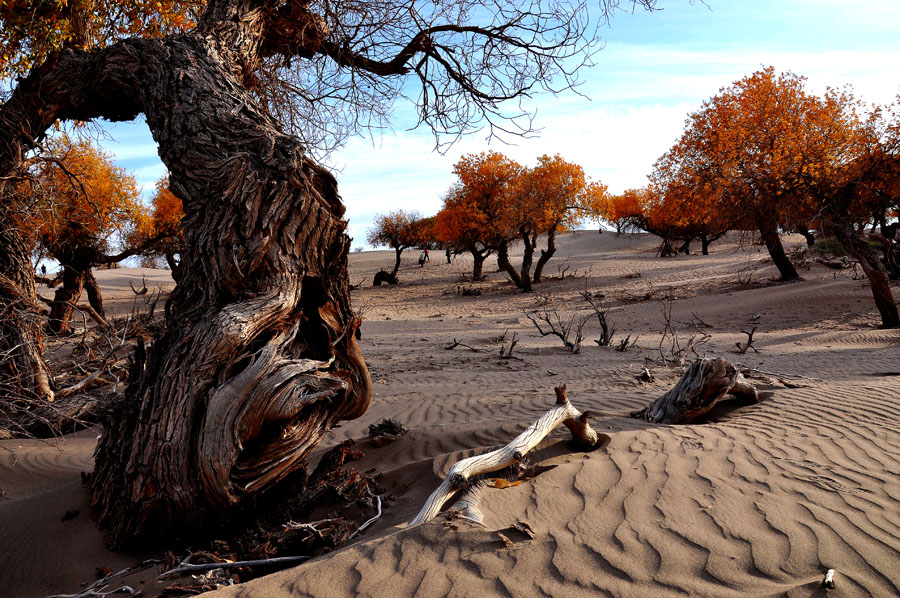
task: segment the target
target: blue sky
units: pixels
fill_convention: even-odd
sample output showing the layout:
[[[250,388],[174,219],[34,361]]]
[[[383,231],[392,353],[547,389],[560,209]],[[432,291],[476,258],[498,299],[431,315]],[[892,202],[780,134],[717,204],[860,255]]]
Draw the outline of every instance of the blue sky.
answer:
[[[580,164],[591,178],[606,183],[613,192],[643,185],[654,161],[672,145],[682,131],[685,117],[720,88],[766,65],[808,76],[810,90],[821,93],[828,86],[853,85],[859,97],[870,102],[891,103],[900,92],[900,0],[841,1],[835,0],[708,0],[706,4],[684,0],[661,0],[653,14],[642,11],[618,13],[603,31],[606,46],[595,58],[595,66],[582,72],[581,95],[536,96],[528,107],[537,110],[536,125],[543,130],[538,138],[517,140],[514,145],[486,142],[483,134],[471,134],[442,155],[433,151],[434,140],[427,130],[409,131],[411,110],[398,106],[394,130],[374,138],[354,138],[327,163],[336,170],[355,245],[364,245],[365,233],[375,214],[400,208],[430,215],[439,211],[441,195],[453,181],[452,167],[462,154],[493,148],[525,164],[533,164],[538,155],[559,153],[568,160]],[[148,189],[166,172],[156,155],[156,147],[144,124],[119,124],[108,128],[113,140],[103,141],[104,147]]]

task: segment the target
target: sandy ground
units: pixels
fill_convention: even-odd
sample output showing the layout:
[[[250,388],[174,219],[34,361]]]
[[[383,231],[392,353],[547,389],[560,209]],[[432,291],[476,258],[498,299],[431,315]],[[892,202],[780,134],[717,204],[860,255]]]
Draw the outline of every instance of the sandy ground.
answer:
[[[825,596],[821,581],[826,569],[836,569],[834,596],[900,597],[900,330],[880,330],[868,285],[849,271],[812,264],[797,284],[774,283],[776,271],[760,248],[730,241],[713,244],[710,255],[656,259],[651,237],[582,232],[565,236],[546,273],[554,277],[529,295],[518,293],[488,261],[486,282],[465,282],[472,261],[461,255],[448,265],[439,251],[423,269],[414,262],[419,252],[404,253],[400,287],[370,287],[375,271],[392,265],[393,251],[351,254],[351,283],[366,282],[353,293],[354,307],[363,314],[362,345],[377,392],[366,415],[333,431],[322,448],[353,437],[367,453],[357,469],[376,468],[385,492],[384,516],[353,545],[293,569],[220,591],[216,596],[292,597],[433,596]],[[3,441],[0,446],[0,595],[15,597],[74,592],[93,579],[98,565],[115,571],[143,557],[107,552],[90,520],[79,472],[90,470],[95,432],[86,431],[55,441]],[[542,444],[531,461],[559,466],[513,488],[485,490],[482,501],[487,527],[459,523],[449,527],[443,517],[411,529],[405,528],[448,467],[462,455],[506,443],[554,402],[553,386],[563,383],[577,408],[595,412],[595,427],[613,438],[606,448],[585,455],[565,443],[564,428]],[[682,348],[693,335],[697,354],[720,356],[759,372],[753,378],[765,400],[759,405],[724,406],[703,424],[661,427],[627,418],[627,413],[652,401],[675,383],[681,371],[660,364],[660,357],[672,357],[671,337],[661,344],[667,308]],[[555,337],[539,337],[524,313],[543,308],[563,314],[590,314],[580,291],[604,293],[616,339],[637,338],[637,344],[622,353],[593,343],[600,333],[596,319],[586,323],[583,351],[573,356]],[[108,301],[126,313],[133,299],[127,284],[143,271],[126,269],[98,273]],[[380,449],[364,439],[368,424],[393,416],[412,431]],[[531,524],[537,538],[507,547],[496,533],[521,519]],[[756,353],[730,353],[754,325]],[[515,359],[500,359],[499,348],[516,333]],[[633,376],[650,361],[655,382],[640,382]],[[164,272],[152,272],[147,285],[169,283]],[[465,287],[481,290],[479,297],[458,295]]]

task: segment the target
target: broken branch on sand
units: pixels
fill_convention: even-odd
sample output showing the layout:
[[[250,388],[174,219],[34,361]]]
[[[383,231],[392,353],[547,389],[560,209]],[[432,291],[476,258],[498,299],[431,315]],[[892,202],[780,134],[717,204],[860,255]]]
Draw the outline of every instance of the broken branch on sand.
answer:
[[[436,515],[447,500],[464,487],[469,479],[474,476],[499,470],[518,462],[557,426],[561,423],[568,427],[579,447],[588,450],[598,448],[608,437],[593,430],[588,422],[590,412],[581,412],[568,401],[566,393],[566,385],[555,388],[557,398],[556,405],[505,446],[490,452],[464,459],[454,464],[437,489],[432,493],[419,513],[409,525],[414,525],[427,521]]]
[[[226,569],[242,567],[253,567],[280,564],[284,565],[303,562],[313,557],[306,555],[291,556],[275,557],[268,559],[237,561],[212,563],[194,564],[183,562],[175,568],[165,572],[158,577],[160,581],[182,573],[200,571],[209,571],[217,569]]]

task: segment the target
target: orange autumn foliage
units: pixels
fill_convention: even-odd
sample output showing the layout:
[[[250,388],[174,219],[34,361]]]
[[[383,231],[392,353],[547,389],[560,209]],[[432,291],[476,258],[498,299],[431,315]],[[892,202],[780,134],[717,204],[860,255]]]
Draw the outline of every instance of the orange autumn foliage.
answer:
[[[425,221],[417,211],[396,210],[387,214],[376,215],[373,226],[367,232],[367,242],[374,247],[385,246],[395,249],[395,263],[391,273],[395,276],[399,269],[402,251],[408,248],[427,244],[429,232]]]
[[[23,238],[33,247],[42,246],[52,257],[65,260],[63,256],[77,249],[90,251],[99,254],[106,252],[147,216],[141,204],[135,179],[123,169],[114,165],[110,157],[87,140],[74,140],[66,136],[46,142],[51,158],[37,161],[31,172],[34,182],[22,192],[30,197],[19,224]]]
[[[110,45],[123,38],[135,36],[156,37],[192,27],[198,13],[205,5],[205,0],[6,0],[0,3],[0,78],[26,74],[32,67],[41,63],[52,53],[66,47],[87,49]]]
[[[174,256],[180,252],[180,246],[183,238],[182,221],[184,214],[182,201],[170,189],[168,176],[158,180],[155,184],[155,191],[150,201],[151,209],[149,213],[145,212],[136,222],[127,239],[128,246],[143,248],[141,252],[153,262],[160,256],[164,256],[170,268],[175,272],[177,268]]]
[[[475,258],[477,270],[481,261],[494,251],[498,252],[498,261],[517,286],[530,291],[531,280],[539,282],[544,264],[553,256],[555,235],[574,226],[584,217],[598,217],[606,198],[606,187],[587,178],[580,166],[567,162],[560,156],[541,156],[536,167],[525,168],[498,152],[489,151],[463,156],[453,169],[459,180],[446,194],[443,208],[437,218],[435,229],[438,240],[458,251],[470,251]],[[521,270],[515,270],[508,262],[508,245],[515,240],[521,240],[526,248]],[[548,245],[531,275],[532,257],[540,235],[547,235]]]

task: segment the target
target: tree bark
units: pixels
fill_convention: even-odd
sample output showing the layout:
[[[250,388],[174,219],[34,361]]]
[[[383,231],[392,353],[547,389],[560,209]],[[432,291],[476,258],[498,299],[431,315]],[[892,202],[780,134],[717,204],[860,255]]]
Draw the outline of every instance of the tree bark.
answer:
[[[107,429],[100,443],[91,488],[94,502],[114,544],[121,545],[139,535],[175,526],[193,529],[225,513],[294,472],[305,469],[304,459],[336,422],[361,416],[369,402],[372,387],[354,335],[359,323],[350,310],[346,264],[350,244],[334,177],[305,157],[298,140],[281,134],[252,98],[222,67],[212,39],[167,48],[159,59],[184,65],[175,71],[160,64],[153,90],[157,99],[146,107],[148,123],[170,172],[170,182],[186,206],[183,273],[171,297],[166,332],[152,348],[143,377],[132,396],[141,403],[127,405],[123,412],[134,415],[129,424]]]
[[[401,255],[404,247],[395,247],[395,263],[391,272],[391,276],[396,276],[399,270],[401,262]]]
[[[836,238],[853,258],[857,260],[869,280],[875,303],[881,318],[881,328],[900,328],[900,314],[896,303],[894,299],[887,274],[881,260],[874,250],[846,219],[836,216],[833,219],[833,227]]]
[[[684,424],[692,422],[710,411],[720,399],[729,393],[749,397],[756,401],[758,397],[755,388],[745,380],[732,364],[721,358],[702,358],[692,363],[672,389],[643,409],[630,413],[631,417],[654,423],[671,424]]]
[[[84,287],[87,292],[89,303],[91,306],[100,316],[105,318],[105,314],[103,306],[102,295],[101,290],[93,274],[92,269],[87,269],[84,274]]]
[[[484,279],[483,271],[483,265],[485,261],[490,254],[490,250],[480,250],[476,247],[473,246],[468,248],[469,252],[472,254],[474,263],[473,268],[473,281],[479,281]]]
[[[756,222],[762,238],[773,261],[781,275],[781,279],[785,281],[796,280],[800,278],[795,268],[786,254],[778,232],[777,225],[771,218],[764,214],[759,213],[756,218]]]
[[[0,396],[8,398],[18,397],[52,401],[54,397],[49,369],[43,357],[42,319],[37,302],[33,271],[28,252],[14,226],[0,226]]]
[[[506,241],[502,241],[498,246],[497,257],[498,266],[500,270],[506,272],[516,287],[522,289],[523,287],[523,281],[521,275],[515,268],[510,261],[508,253],[508,244]]]
[[[679,249],[679,253],[682,254],[686,255],[690,255],[690,249],[691,239],[686,239],[683,243]]]
[[[362,415],[371,399],[371,383],[353,334],[360,324],[350,309],[347,258],[350,243],[334,177],[307,158],[298,139],[282,134],[244,86],[243,77],[254,70],[264,18],[237,1],[212,4],[208,15],[192,33],[155,40],[129,40],[89,53],[66,49],[23,79],[0,111],[0,166],[16,167],[29,144],[59,118],[130,120],[142,111],[185,210],[182,273],[167,303],[166,330],[135,369],[135,380],[109,418],[99,442],[89,486],[95,511],[113,547],[206,530],[287,476],[305,471],[305,458],[335,423]]]
[[[557,248],[555,242],[557,231],[557,227],[555,226],[548,231],[547,244],[547,248],[541,250],[541,254],[535,267],[533,277],[533,283],[539,283],[542,281],[543,271],[546,265],[554,255]]]
[[[711,241],[706,234],[701,234],[700,238],[701,244],[701,251],[702,255],[709,255],[709,246]]]
[[[48,331],[55,335],[65,335],[71,333],[71,320],[75,305],[81,296],[85,280],[84,272],[76,270],[63,264],[62,284],[55,292],[48,320]]]
[[[530,292],[533,290],[531,269],[536,246],[537,237],[536,233],[530,233],[522,231],[521,236],[524,247],[520,274],[520,278],[523,292]]]

